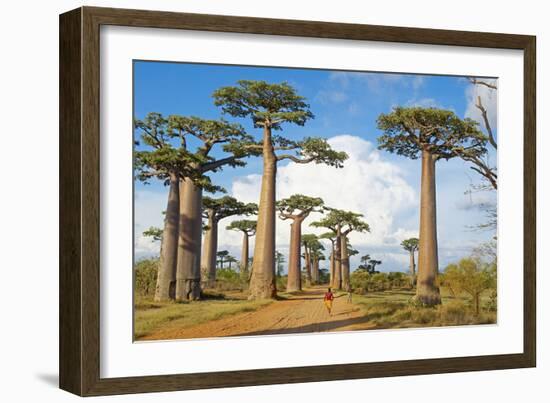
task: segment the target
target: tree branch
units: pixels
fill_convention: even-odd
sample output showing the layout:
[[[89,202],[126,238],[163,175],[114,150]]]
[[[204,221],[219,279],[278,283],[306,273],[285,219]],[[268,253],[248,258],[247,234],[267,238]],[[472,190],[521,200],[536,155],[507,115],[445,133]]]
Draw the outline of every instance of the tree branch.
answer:
[[[285,159],[289,159],[296,163],[305,164],[306,164],[315,160],[315,159],[316,158],[312,157],[301,159],[293,155],[289,154],[284,154],[277,156],[277,161],[280,161]]]
[[[489,122],[487,112],[481,101],[480,95],[479,97],[478,95],[476,107],[479,109],[482,115],[487,132],[488,132],[489,142],[495,149],[496,151],[497,147],[497,144],[493,135],[493,132]]]
[[[224,165],[230,164],[231,163],[237,160],[238,158],[234,156],[230,157],[229,157],[207,163],[203,165],[201,170],[203,173],[206,172],[214,170]]]
[[[479,80],[473,77],[470,77],[469,80],[472,84],[477,85],[482,85],[487,87],[491,89],[497,90],[499,88],[495,85],[482,80]]]

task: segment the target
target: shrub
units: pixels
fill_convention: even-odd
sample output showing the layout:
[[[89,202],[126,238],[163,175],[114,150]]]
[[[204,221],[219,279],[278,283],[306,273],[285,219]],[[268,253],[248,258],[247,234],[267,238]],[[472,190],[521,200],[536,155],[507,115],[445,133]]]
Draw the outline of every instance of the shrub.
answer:
[[[246,288],[247,279],[243,278],[244,276],[238,272],[232,269],[225,268],[223,269],[217,269],[216,274],[216,289],[221,291],[238,290],[242,290]]]
[[[383,291],[387,289],[389,289],[390,284],[387,273],[377,273],[372,275],[371,281],[372,287],[373,287],[375,291]]]
[[[135,279],[134,290],[135,294],[144,297],[153,297],[155,292],[158,266],[158,257],[153,259],[144,259],[137,262],[134,267],[134,273]]]
[[[390,272],[387,276],[390,288],[401,288],[408,284],[412,283],[411,282],[409,278],[405,273],[401,272]]]
[[[361,291],[361,293],[368,291],[368,286],[370,274],[363,270],[357,270],[352,272],[350,276],[350,281],[352,289]]]
[[[285,291],[286,289],[288,275],[283,275],[281,276],[277,276],[276,281],[276,287],[278,291]]]
[[[411,320],[417,323],[422,324],[433,324],[436,320],[438,316],[437,310],[433,308],[413,308],[411,311]]]
[[[497,292],[496,287],[495,289],[491,290],[488,303],[486,304],[486,308],[488,311],[495,312],[497,311]]]
[[[446,325],[457,325],[470,323],[472,314],[471,310],[463,302],[459,301],[452,301],[444,304],[438,307],[438,311],[440,318],[441,324]]]
[[[480,297],[483,292],[490,289],[496,289],[496,263],[489,264],[483,263],[480,259],[472,258],[466,258],[460,260],[458,264],[452,264],[446,267],[444,277],[445,283],[454,293],[461,292],[465,292],[470,295],[475,313],[479,316],[480,310]]]

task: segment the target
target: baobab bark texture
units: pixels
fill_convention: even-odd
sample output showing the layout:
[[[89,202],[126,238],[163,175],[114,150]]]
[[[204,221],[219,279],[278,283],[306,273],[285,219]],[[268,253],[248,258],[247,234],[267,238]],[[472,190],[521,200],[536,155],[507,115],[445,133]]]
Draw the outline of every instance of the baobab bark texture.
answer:
[[[154,301],[164,301],[175,298],[175,288],[178,238],[179,204],[179,179],[176,174],[170,174],[169,181],[169,191],[164,223],[156,287]]]
[[[288,269],[287,292],[294,292],[302,290],[301,281],[301,258],[300,254],[301,244],[301,226],[302,220],[296,218],[291,224],[290,246],[289,253],[289,264]]]
[[[345,235],[340,236],[341,264],[341,284],[340,288],[343,288],[344,290],[348,290],[350,283],[350,268],[348,252],[347,241],[347,237]]]
[[[438,269],[438,255],[437,232],[436,207],[435,156],[427,150],[422,150],[422,157],[420,220],[419,250],[418,265],[418,273],[417,282],[416,299],[424,304],[432,306],[441,303],[440,291],[437,283]]]
[[[334,280],[332,286],[336,289],[341,289],[342,285],[342,281],[341,258],[341,236],[337,236],[336,238],[334,256]]]
[[[185,178],[180,185],[180,212],[176,280],[176,300],[196,300],[200,298],[201,292],[200,283],[201,279],[200,266],[202,227],[202,217],[201,213],[202,205],[202,189],[194,185],[192,180]]]
[[[277,161],[272,142],[271,133],[271,129],[267,124],[264,128],[263,149],[263,173],[257,223],[256,238],[252,271],[249,289],[250,294],[249,299],[267,299],[276,297],[275,252],[275,202]]]
[[[240,269],[242,273],[248,273],[248,269],[249,249],[249,235],[247,231],[241,231],[243,232],[243,236],[242,251],[241,256]]]
[[[209,212],[208,221],[208,228],[205,233],[203,251],[201,262],[201,274],[203,277],[203,281],[208,287],[212,287],[215,285],[216,277],[216,258],[218,239],[218,223],[213,212]]]

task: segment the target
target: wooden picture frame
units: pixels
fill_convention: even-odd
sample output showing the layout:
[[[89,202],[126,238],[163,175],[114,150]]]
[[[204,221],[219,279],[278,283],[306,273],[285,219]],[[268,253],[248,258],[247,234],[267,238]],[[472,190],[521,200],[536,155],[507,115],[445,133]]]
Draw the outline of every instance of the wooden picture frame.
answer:
[[[536,48],[535,36],[348,24],[134,10],[84,7],[60,15],[60,346],[60,388],[78,395],[86,396],[304,382],[518,368],[533,367],[536,363],[536,290],[535,286],[536,264],[536,94]],[[101,25],[109,25],[308,37],[509,49],[524,51],[524,320],[524,348],[522,354],[512,354],[300,367],[115,378],[100,378],[99,252],[100,238],[100,178],[99,115],[100,29]]]

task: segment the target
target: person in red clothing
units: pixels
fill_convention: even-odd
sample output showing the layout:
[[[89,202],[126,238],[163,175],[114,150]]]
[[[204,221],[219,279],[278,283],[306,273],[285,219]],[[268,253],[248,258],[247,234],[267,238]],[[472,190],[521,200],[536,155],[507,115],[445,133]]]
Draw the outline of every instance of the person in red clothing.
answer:
[[[328,288],[328,291],[325,293],[324,298],[324,303],[326,307],[329,314],[330,316],[331,314],[332,306],[334,298],[334,294],[332,293],[331,288]]]

